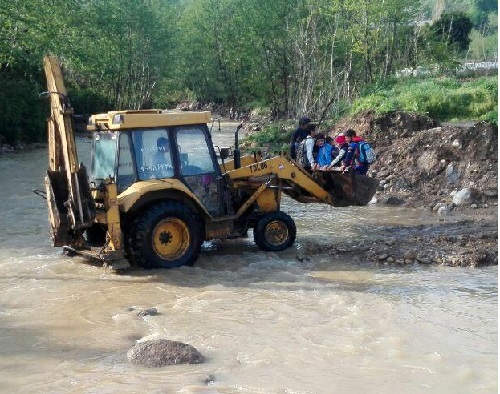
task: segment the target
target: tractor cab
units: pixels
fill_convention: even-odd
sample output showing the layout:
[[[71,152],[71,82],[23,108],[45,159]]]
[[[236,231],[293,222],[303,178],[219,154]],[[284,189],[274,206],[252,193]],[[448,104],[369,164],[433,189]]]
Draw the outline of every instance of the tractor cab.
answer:
[[[89,129],[94,131],[90,173],[90,179],[97,184],[109,178],[115,180],[119,195],[135,184],[143,181],[177,179],[187,186],[199,199],[210,214],[220,215],[222,207],[217,198],[222,174],[212,142],[211,136],[206,123],[189,124],[192,114],[172,111],[151,111],[153,119],[157,114],[159,127],[134,127],[131,119],[146,111],[125,111],[120,113],[114,113],[112,118],[99,115],[92,117]],[[178,121],[167,122],[167,116],[174,116]]]

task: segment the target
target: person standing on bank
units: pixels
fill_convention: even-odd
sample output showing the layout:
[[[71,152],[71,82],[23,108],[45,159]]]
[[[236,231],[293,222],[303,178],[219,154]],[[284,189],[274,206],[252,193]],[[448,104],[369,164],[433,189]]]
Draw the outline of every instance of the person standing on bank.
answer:
[[[291,139],[290,146],[290,157],[295,160],[297,157],[297,148],[298,144],[306,138],[308,129],[309,129],[311,121],[309,117],[305,116],[299,119],[299,125],[293,134]]]

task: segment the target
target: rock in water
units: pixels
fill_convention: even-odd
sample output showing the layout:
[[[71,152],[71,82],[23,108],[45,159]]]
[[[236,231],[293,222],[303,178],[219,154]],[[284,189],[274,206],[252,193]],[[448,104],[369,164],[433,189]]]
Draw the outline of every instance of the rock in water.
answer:
[[[196,349],[190,345],[175,341],[162,339],[150,340],[138,343],[127,352],[127,357],[130,362],[148,367],[160,367],[175,364],[198,364],[204,362],[204,356]]]

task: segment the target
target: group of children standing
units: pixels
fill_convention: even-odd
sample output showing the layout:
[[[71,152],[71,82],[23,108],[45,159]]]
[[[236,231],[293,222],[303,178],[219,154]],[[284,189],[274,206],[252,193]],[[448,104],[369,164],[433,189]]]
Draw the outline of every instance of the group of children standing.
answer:
[[[292,136],[290,151],[290,156],[305,168],[311,171],[320,170],[334,170],[347,171],[351,169],[356,173],[366,175],[370,165],[361,153],[361,145],[365,143],[362,138],[356,135],[355,130],[349,129],[333,138],[322,133],[317,133],[315,125],[311,123],[310,118],[304,117],[299,120],[299,127]]]

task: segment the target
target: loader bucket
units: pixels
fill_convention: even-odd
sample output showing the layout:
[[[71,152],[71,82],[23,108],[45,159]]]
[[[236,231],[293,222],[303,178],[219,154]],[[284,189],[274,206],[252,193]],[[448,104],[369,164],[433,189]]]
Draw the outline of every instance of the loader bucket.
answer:
[[[324,171],[315,171],[313,175],[314,180],[332,195],[333,206],[342,207],[355,205],[364,206],[369,203],[377,191],[379,184],[379,180],[363,175],[356,174],[352,172]]]

